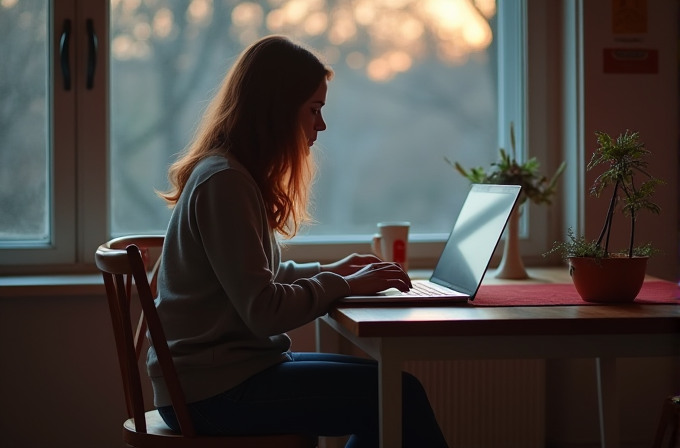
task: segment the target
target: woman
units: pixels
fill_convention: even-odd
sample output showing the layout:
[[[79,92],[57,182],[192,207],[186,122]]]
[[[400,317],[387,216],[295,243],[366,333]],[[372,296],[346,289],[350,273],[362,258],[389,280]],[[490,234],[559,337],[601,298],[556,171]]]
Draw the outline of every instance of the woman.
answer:
[[[377,446],[378,432],[377,364],[373,361],[339,355],[291,353],[288,332],[325,314],[335,299],[352,294],[370,294],[392,287],[407,291],[412,283],[397,264],[383,262],[371,255],[351,255],[332,264],[281,262],[277,235],[292,237],[309,218],[306,211],[313,168],[310,150],[319,132],[327,129],[321,113],[332,71],[309,51],[281,36],[269,36],[254,43],[241,54],[206,111],[192,143],[168,171],[172,189],[160,195],[174,208],[166,235],[159,278],[157,307],[197,432],[205,434],[256,434],[303,433],[324,436],[352,435],[348,446]],[[425,393],[417,378],[404,374],[404,446],[424,447],[446,446]],[[154,388],[155,404],[170,427],[178,428],[153,347],[148,352],[148,369]]]

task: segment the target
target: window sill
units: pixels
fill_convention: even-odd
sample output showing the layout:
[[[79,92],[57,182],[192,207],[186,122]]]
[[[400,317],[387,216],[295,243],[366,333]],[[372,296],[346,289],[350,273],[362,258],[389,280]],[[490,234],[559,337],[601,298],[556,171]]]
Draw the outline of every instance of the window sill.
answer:
[[[105,290],[101,274],[88,274],[84,275],[53,275],[19,276],[6,276],[0,277],[0,298],[17,297],[25,297],[48,296],[53,297],[72,296],[84,296],[101,295],[105,294]]]
[[[21,297],[59,297],[96,296],[106,294],[102,276],[98,274],[64,274],[58,275],[0,276],[0,298]],[[569,279],[565,272],[568,272],[564,266],[526,267],[532,279],[541,279],[544,275],[552,276],[554,271],[564,275],[567,282]],[[410,269],[409,273],[412,279],[428,279],[433,269]],[[494,269],[490,269],[485,276],[485,282],[494,284],[502,281],[494,279]]]

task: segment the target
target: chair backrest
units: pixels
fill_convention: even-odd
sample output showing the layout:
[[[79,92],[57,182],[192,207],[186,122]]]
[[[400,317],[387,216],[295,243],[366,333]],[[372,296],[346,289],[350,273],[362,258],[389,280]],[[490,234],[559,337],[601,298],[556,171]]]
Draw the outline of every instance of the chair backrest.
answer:
[[[103,274],[114,332],[129,418],[134,418],[136,432],[146,433],[145,410],[138,361],[147,326],[178,421],[183,437],[195,437],[195,433],[159,317],[154,304],[156,278],[159,262],[148,273],[144,258],[148,258],[149,248],[162,248],[164,236],[129,236],[114,239],[100,246],[95,255],[96,264]],[[133,278],[141,306],[141,316],[134,332],[131,311],[132,286]]]

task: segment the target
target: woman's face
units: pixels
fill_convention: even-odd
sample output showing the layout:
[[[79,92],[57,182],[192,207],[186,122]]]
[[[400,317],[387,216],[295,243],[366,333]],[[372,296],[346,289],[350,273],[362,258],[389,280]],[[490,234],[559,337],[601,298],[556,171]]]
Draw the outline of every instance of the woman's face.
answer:
[[[315,92],[301,107],[299,111],[299,122],[303,129],[309,146],[312,146],[316,139],[318,132],[326,129],[326,124],[322,117],[321,108],[325,105],[328,86],[327,80],[324,78]]]

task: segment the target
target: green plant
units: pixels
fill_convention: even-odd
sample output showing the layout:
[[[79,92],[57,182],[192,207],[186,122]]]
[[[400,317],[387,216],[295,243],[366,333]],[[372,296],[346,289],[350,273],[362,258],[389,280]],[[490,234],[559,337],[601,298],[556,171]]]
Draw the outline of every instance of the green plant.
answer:
[[[583,237],[575,238],[571,227],[568,231],[566,242],[555,242],[552,249],[544,254],[544,256],[557,252],[561,253],[564,259],[571,257],[589,257],[602,258],[625,253],[627,257],[650,256],[658,252],[650,243],[634,248],[635,223],[639,211],[645,210],[659,215],[661,209],[650,200],[657,186],[665,183],[647,172],[648,163],[643,158],[650,153],[639,140],[639,132],[630,133],[628,130],[615,139],[603,132],[596,132],[598,145],[587,167],[587,171],[603,164],[607,169],[596,178],[590,190],[590,194],[599,198],[607,187],[613,186],[605,221],[597,241],[588,241]],[[614,214],[619,203],[622,202],[622,213],[630,218],[631,227],[628,247],[619,252],[610,253],[609,244]],[[635,181],[636,174],[644,175],[647,179],[638,185]],[[619,196],[622,191],[623,197]]]
[[[571,227],[568,228],[567,235],[567,240],[562,242],[555,242],[552,248],[542,256],[547,256],[554,253],[559,253],[562,257],[564,261],[571,257],[586,257],[601,258],[605,256],[604,251],[597,243],[596,241],[587,240],[584,236],[576,237]]]
[[[493,168],[490,172],[486,172],[483,167],[478,167],[467,170],[457,162],[453,163],[445,156],[445,161],[449,164],[472,183],[478,183],[512,185],[522,185],[522,194],[520,198],[520,205],[528,199],[537,204],[545,203],[550,204],[556,189],[556,182],[566,166],[565,161],[561,164],[553,176],[549,179],[539,173],[540,165],[537,159],[533,157],[521,164],[517,162],[514,127],[513,123],[510,123],[510,134],[512,150],[512,155],[508,154],[502,147],[500,151],[500,161],[490,164]]]

